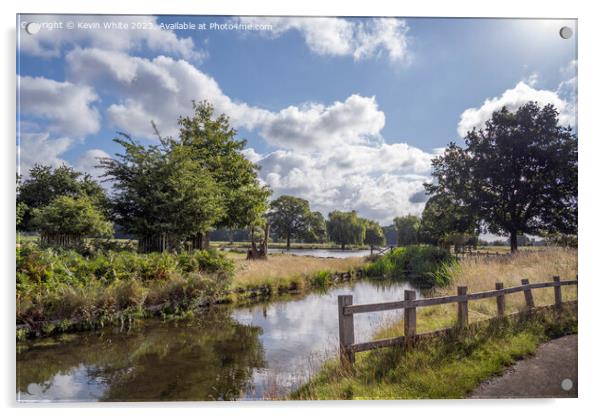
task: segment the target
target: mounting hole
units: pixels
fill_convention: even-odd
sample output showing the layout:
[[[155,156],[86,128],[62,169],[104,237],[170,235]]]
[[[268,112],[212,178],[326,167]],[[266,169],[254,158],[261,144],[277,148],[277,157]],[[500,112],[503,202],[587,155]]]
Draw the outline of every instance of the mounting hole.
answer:
[[[567,378],[567,379],[562,380],[561,384],[561,388],[565,391],[570,391],[573,387],[573,383],[571,379]]]
[[[35,22],[31,22],[27,24],[25,28],[26,32],[31,35],[37,34],[40,30],[41,29],[41,25],[39,23]]]
[[[562,39],[567,39],[571,38],[573,34],[573,30],[569,27],[567,26],[565,26],[560,29],[559,33]]]

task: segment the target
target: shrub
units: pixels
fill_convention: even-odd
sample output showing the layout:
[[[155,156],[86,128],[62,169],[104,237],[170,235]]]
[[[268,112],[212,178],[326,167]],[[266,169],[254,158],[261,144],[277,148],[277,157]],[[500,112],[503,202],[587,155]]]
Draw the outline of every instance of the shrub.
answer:
[[[373,277],[382,277],[394,279],[408,280],[417,285],[422,286],[431,286],[436,285],[443,286],[451,282],[449,268],[456,262],[449,252],[441,248],[433,246],[414,245],[394,249],[392,252],[386,254],[365,268],[366,274]]]

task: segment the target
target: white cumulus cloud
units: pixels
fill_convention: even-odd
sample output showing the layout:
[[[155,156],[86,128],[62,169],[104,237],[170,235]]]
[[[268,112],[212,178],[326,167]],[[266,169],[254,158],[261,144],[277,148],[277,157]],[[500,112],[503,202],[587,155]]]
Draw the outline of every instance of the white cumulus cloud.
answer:
[[[98,110],[92,105],[99,99],[93,88],[85,85],[77,85],[70,82],[60,82],[41,77],[34,77],[24,76],[18,78],[19,88],[19,110],[25,115],[49,120],[48,128],[51,132],[76,138],[80,138],[100,130],[100,116]]]
[[[72,146],[72,139],[65,137],[51,139],[48,133],[31,133],[21,133],[19,137],[19,145],[17,149],[18,155],[18,163],[17,167],[18,171],[23,177],[27,177],[30,169],[36,164],[51,165],[49,166],[57,167],[68,163],[60,156]]]
[[[576,116],[575,111],[575,107],[568,101],[561,96],[565,95],[559,90],[554,91],[535,88],[520,80],[514,88],[506,90],[500,96],[486,99],[480,107],[470,108],[466,109],[462,114],[457,128],[457,132],[460,137],[464,137],[468,132],[474,128],[481,128],[485,126],[486,121],[490,119],[494,112],[500,110],[505,107],[510,111],[515,111],[521,106],[526,104],[531,101],[537,102],[540,105],[553,104],[559,112],[559,122],[564,125],[574,125]]]
[[[409,28],[405,20],[397,18],[381,18],[354,20],[349,20],[341,18],[319,17],[241,17],[233,19],[240,23],[250,25],[271,25],[272,30],[260,32],[268,36],[278,37],[284,33],[293,30],[298,31],[303,37],[309,49],[313,52],[320,55],[351,56],[356,60],[371,58],[386,55],[391,62],[407,62],[410,58],[408,43],[408,34]]]

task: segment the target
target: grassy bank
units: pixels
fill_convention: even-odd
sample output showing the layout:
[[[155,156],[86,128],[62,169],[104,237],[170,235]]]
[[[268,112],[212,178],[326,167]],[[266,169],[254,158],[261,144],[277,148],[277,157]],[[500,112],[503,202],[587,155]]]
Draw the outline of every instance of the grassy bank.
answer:
[[[245,291],[268,290],[275,293],[287,290],[295,290],[302,291],[314,288],[326,287],[333,283],[335,277],[345,275],[353,275],[365,264],[365,260],[359,257],[341,258],[323,258],[300,256],[295,256],[284,254],[271,254],[268,261],[247,261],[244,255],[233,253],[228,253],[228,257],[234,260],[235,271],[231,287],[233,291]]]
[[[473,334],[462,334],[453,339],[434,340],[415,349],[389,348],[356,354],[356,363],[352,370],[343,368],[333,359],[308,383],[292,395],[293,398],[316,399],[386,398],[390,399],[413,398],[450,398],[463,397],[481,382],[520,358],[532,353],[541,342],[563,334],[577,332],[577,320],[575,312],[559,316],[547,312],[535,318],[502,324],[494,322]],[[494,289],[495,282],[500,281],[507,287],[520,284],[520,279],[527,278],[532,282],[549,281],[552,275],[560,275],[562,279],[574,278],[577,271],[577,254],[575,250],[549,249],[538,251],[530,251],[507,257],[465,259],[451,265],[447,271],[452,279],[449,286],[435,290],[431,295],[455,294],[456,285],[467,285],[470,292]],[[454,326],[457,308],[452,304],[417,309],[417,328],[419,333]],[[469,303],[469,317],[471,322],[483,321],[496,316],[495,298]],[[510,314],[524,309],[524,297],[522,292],[506,296],[506,312]],[[375,338],[379,339],[404,335],[402,321],[379,330]],[[536,305],[553,304],[553,288],[533,290]],[[563,287],[563,300],[576,300],[576,287]]]
[[[187,315],[199,307],[222,302],[249,302],[259,297],[263,299],[292,291],[297,293],[316,288],[324,288],[338,281],[352,278],[363,259],[320,259],[276,254],[266,261],[247,261],[243,255],[213,251],[198,251],[178,254],[166,253],[139,254],[131,251],[97,250],[83,254],[73,250],[40,249],[34,244],[24,244],[17,248],[17,288],[16,311],[17,324],[21,326],[17,336],[44,335],[68,330],[93,328],[114,323],[123,324],[134,319],[151,315],[176,316]]]

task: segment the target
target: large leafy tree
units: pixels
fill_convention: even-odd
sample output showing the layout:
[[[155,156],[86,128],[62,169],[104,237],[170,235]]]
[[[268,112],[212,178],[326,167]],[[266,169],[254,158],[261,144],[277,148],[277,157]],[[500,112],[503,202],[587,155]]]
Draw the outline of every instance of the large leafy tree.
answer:
[[[268,217],[272,234],[278,238],[285,239],[287,244],[287,250],[290,249],[290,240],[296,238],[304,238],[311,233],[311,227],[314,216],[310,209],[309,202],[301,198],[287,195],[284,195],[271,202]]]
[[[79,240],[84,237],[108,237],[112,235],[113,231],[112,224],[104,215],[92,202],[87,196],[75,197],[62,195],[54,199],[47,205],[41,208],[36,208],[32,210],[32,218],[31,223],[41,234],[43,241],[46,239],[51,243],[55,237],[59,237],[59,241],[65,242],[70,240],[64,239],[63,237],[75,238],[75,240]]]
[[[102,159],[100,163],[105,170],[105,176],[113,182],[112,211],[116,221],[126,232],[136,235],[141,243],[141,251],[160,251],[177,247],[189,236],[199,232],[207,232],[223,215],[224,210],[220,196],[220,189],[209,172],[190,158],[187,152],[182,149],[174,149],[163,139],[159,145],[144,146],[122,133],[115,141],[124,148],[124,152],[113,158]]]
[[[364,243],[369,245],[371,247],[380,246],[385,243],[385,235],[382,227],[375,221],[364,219],[365,228],[365,232]]]
[[[106,212],[108,205],[108,199],[104,190],[90,175],[77,171],[70,167],[63,165],[55,168],[37,164],[30,169],[28,178],[24,180],[17,178],[17,204],[19,208],[20,220],[17,225],[19,230],[28,231],[33,231],[35,227],[31,224],[32,214],[34,209],[46,206],[59,196],[86,197],[99,209]]]
[[[429,194],[445,194],[455,203],[477,214],[491,233],[509,233],[512,252],[518,251],[517,237],[522,233],[539,235],[548,232],[575,234],[577,226],[577,137],[570,128],[559,125],[558,112],[552,105],[543,106],[530,102],[514,112],[504,108],[494,113],[481,130],[474,129],[465,136],[465,148],[451,143],[443,155],[433,160],[433,174],[436,183],[425,185]]]
[[[171,147],[187,154],[202,169],[209,173],[219,190],[219,194],[223,208],[223,213],[212,225],[216,228],[238,229],[263,225],[265,212],[268,206],[269,189],[259,183],[258,176],[259,166],[248,160],[243,153],[247,141],[236,139],[237,131],[230,126],[229,118],[223,114],[214,117],[214,107],[207,102],[193,103],[193,116],[180,117],[179,122],[180,129],[178,139],[169,140]]]
[[[413,244],[417,244],[419,242],[419,238],[420,218],[414,215],[408,215],[401,217],[395,217],[394,222],[397,232],[397,246],[404,246]]]
[[[326,222],[324,217],[321,212],[317,211],[311,213],[309,220],[309,227],[307,233],[305,237],[305,241],[309,242],[313,242],[324,243],[327,239],[327,235]]]
[[[328,216],[327,227],[328,234],[331,240],[341,245],[343,251],[348,244],[362,244],[365,238],[366,229],[364,220],[358,216],[356,211],[347,212],[337,211],[330,212]]]

